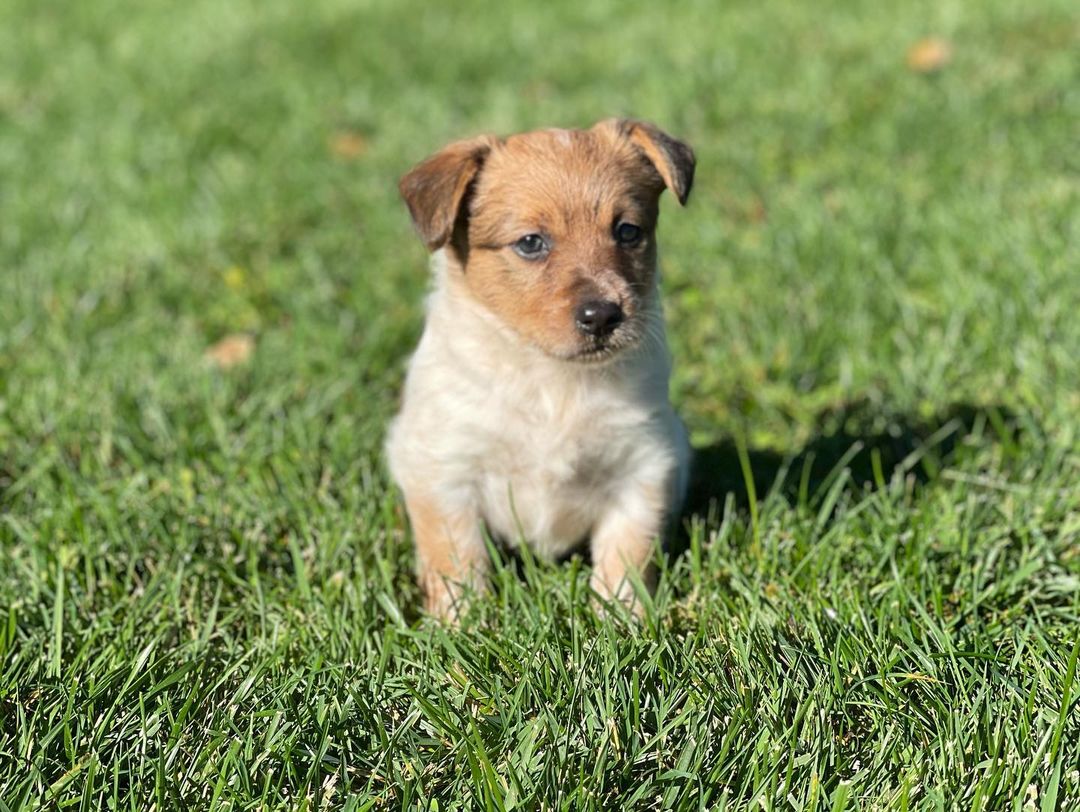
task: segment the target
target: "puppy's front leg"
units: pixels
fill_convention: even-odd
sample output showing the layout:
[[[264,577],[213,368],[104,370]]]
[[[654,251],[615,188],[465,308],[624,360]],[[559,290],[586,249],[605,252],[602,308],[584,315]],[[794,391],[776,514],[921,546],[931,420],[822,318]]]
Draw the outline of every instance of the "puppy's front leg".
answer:
[[[655,568],[652,558],[670,509],[670,486],[667,481],[630,484],[628,491],[601,519],[594,530],[591,541],[593,571],[590,585],[601,597],[620,600],[640,616],[642,607],[635,594],[629,575],[636,572],[651,593],[655,587]]]
[[[413,489],[404,493],[415,541],[417,574],[419,583],[425,594],[425,608],[428,613],[445,620],[456,622],[464,608],[462,600],[466,585],[477,591],[486,588],[486,574],[490,565],[477,512],[466,500],[459,503],[434,498],[430,493]]]

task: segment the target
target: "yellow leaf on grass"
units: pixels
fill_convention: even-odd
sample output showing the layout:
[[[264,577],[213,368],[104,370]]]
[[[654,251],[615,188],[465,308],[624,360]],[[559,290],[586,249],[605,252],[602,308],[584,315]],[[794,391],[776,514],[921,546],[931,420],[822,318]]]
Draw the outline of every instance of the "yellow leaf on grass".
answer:
[[[229,289],[236,291],[244,289],[246,285],[247,275],[245,270],[238,266],[232,266],[225,270],[223,277],[226,285]]]
[[[952,57],[952,46],[948,41],[940,38],[928,37],[918,41],[911,46],[907,53],[907,66],[913,71],[919,73],[929,73],[938,71],[948,65]]]
[[[246,362],[253,353],[255,343],[252,336],[245,334],[232,334],[225,337],[207,349],[205,357],[221,369],[228,369]]]
[[[354,159],[359,157],[367,151],[368,141],[359,133],[351,131],[343,131],[334,135],[329,142],[329,149],[336,156],[343,159]]]

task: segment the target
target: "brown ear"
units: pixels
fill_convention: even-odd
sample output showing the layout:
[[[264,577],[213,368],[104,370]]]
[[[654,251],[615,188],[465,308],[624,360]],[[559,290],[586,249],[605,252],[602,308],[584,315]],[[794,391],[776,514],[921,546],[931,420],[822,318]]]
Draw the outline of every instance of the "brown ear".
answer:
[[[399,189],[421,238],[429,250],[441,248],[451,237],[466,191],[480,169],[494,142],[490,135],[453,143],[415,167],[400,180]]]
[[[631,119],[609,119],[597,125],[607,127],[634,143],[644,154],[657,170],[667,188],[673,193],[681,206],[686,204],[692,186],[696,161],[693,151],[689,145],[669,135],[650,123]]]

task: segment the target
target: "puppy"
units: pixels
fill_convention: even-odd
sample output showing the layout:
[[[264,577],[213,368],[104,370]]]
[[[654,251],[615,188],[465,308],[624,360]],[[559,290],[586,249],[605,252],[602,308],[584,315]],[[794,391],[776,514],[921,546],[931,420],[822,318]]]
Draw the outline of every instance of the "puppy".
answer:
[[[631,572],[651,590],[653,550],[684,497],[690,455],[686,434],[667,397],[670,367],[658,289],[656,229],[659,197],[665,186],[684,205],[692,184],[695,162],[691,148],[645,122],[611,119],[586,130],[542,130],[501,139],[488,136],[453,143],[412,169],[399,187],[422,241],[433,254],[434,290],[429,296],[425,329],[408,369],[402,408],[389,430],[387,453],[391,472],[402,490],[415,539],[418,577],[430,614],[456,620],[464,587],[483,590],[488,565],[484,531],[512,545],[525,540],[538,554],[558,558],[588,539],[592,562],[591,586],[601,596],[637,607]]]

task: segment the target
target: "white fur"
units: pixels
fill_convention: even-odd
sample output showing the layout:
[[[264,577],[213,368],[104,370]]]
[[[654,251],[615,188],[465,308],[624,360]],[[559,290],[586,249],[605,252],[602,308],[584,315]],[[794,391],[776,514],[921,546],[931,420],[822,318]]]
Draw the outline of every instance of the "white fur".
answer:
[[[526,540],[539,554],[558,558],[603,526],[656,526],[655,493],[664,492],[669,514],[682,502],[690,454],[685,432],[668,399],[669,360],[657,292],[653,292],[646,310],[650,328],[641,344],[600,365],[554,359],[528,343],[472,298],[442,250],[433,255],[434,284],[423,335],[409,366],[402,409],[390,428],[387,449],[392,475],[406,492],[420,488],[448,512],[476,514],[492,534],[513,545]],[[463,543],[483,543],[481,537]]]

